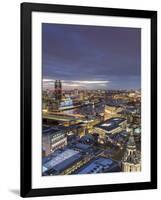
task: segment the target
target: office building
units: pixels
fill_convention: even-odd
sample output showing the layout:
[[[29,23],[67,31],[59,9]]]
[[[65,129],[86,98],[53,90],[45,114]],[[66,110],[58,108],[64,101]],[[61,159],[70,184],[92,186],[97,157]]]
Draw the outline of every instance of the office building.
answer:
[[[96,126],[95,125],[95,130],[99,135],[100,138],[105,138],[112,134],[114,134],[120,132],[125,129],[126,129],[127,121],[126,119],[122,118],[111,118],[107,120],[102,123],[101,123]]]
[[[67,138],[65,134],[65,132],[62,132],[64,131],[56,127],[48,128],[50,127],[43,127],[42,142],[43,147],[43,151],[45,155],[46,156],[58,149],[65,147],[67,144]]]

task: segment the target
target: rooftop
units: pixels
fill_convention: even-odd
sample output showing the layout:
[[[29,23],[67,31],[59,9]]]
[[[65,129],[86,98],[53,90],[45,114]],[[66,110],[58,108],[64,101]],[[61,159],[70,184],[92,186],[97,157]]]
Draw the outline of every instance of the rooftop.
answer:
[[[60,131],[60,128],[57,126],[52,127],[50,126],[43,126],[42,131],[43,134],[52,134]]]
[[[110,131],[118,127],[119,127],[120,123],[124,122],[125,121],[127,120],[123,118],[111,118],[107,120],[102,123],[101,123],[95,127],[98,127],[105,130]]]
[[[89,150],[87,149],[91,148],[91,146],[87,144],[80,143],[76,143],[74,147],[79,149],[82,150]]]
[[[106,172],[104,171],[109,172],[113,170],[115,171],[116,170],[117,172],[118,168],[118,163],[110,158],[106,158],[100,157],[98,158],[97,158],[92,161],[86,165],[81,168],[78,172],[78,174],[88,174],[95,173]]]
[[[57,125],[59,126],[51,126],[53,127],[49,126],[43,126],[43,130],[42,128],[43,134],[52,134],[56,132],[63,131],[67,131],[79,128],[81,128],[83,123],[79,123],[79,124],[67,126]]]
[[[121,99],[110,99],[106,101],[106,105],[109,106],[121,107],[126,101]]]
[[[56,171],[60,171],[64,169],[71,164],[81,157],[80,153],[78,151],[71,149],[66,149],[65,151],[61,152],[62,153],[56,155],[55,157],[53,156],[54,157],[43,165],[43,168],[47,170],[54,169]]]

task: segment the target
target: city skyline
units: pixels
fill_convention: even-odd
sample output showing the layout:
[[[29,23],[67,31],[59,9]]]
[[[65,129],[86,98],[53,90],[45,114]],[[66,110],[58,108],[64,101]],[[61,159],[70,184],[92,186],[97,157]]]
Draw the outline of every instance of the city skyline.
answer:
[[[42,176],[47,176],[83,174],[113,173],[118,172],[141,172],[141,101],[140,50],[141,30],[133,28],[111,27],[106,27],[74,25],[48,24],[42,24],[42,31],[42,106]]]
[[[46,24],[42,24],[42,54],[43,84],[44,87],[49,87],[57,79],[62,81],[65,89],[75,89],[73,88],[84,89],[140,89],[141,85],[140,68],[141,34],[141,30],[137,28],[109,27],[90,26],[78,25],[47,24]]]

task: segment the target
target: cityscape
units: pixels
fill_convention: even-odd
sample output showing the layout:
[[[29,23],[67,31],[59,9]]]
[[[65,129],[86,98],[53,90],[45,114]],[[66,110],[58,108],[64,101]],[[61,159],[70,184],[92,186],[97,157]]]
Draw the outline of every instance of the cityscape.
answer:
[[[126,172],[137,172],[141,171],[141,108],[140,63],[140,29],[105,27],[96,27],[65,25],[43,24],[43,55],[42,103],[42,176],[92,174],[103,173]],[[105,53],[110,55],[111,59],[118,54],[118,50],[123,57],[118,57],[117,61],[107,61]],[[107,41],[107,33],[109,38],[108,45],[101,40]],[[70,51],[73,47],[73,52],[67,52],[67,44]],[[97,53],[104,56],[93,57]],[[121,47],[117,47],[123,42],[125,44]],[[108,53],[108,48],[114,53]],[[77,53],[78,43],[80,48]],[[95,36],[101,39],[95,40]],[[129,56],[131,63],[129,68]],[[86,48],[89,52],[84,53]],[[114,42],[110,43],[111,39]],[[54,48],[52,43],[55,43]],[[124,42],[128,40],[128,43]]]

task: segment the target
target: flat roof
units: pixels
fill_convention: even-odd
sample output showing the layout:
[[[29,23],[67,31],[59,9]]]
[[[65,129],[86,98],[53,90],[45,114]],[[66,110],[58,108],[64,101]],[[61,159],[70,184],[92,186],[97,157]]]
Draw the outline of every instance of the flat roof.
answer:
[[[71,158],[76,155],[79,155],[79,151],[77,151],[72,149],[68,149],[66,150],[54,157],[49,161],[44,164],[43,166],[49,170],[50,169],[55,168],[55,166],[56,166],[63,163],[65,161]]]
[[[42,132],[44,133],[42,134],[52,134],[56,132],[62,131],[66,131],[76,129],[81,128],[83,123],[79,123],[79,124],[67,126],[58,125],[54,126],[50,127],[52,126],[43,126]]]
[[[118,127],[119,127],[120,123],[122,123],[122,122],[127,120],[124,118],[111,118],[107,120],[102,123],[101,123],[95,127],[98,127],[105,130],[110,131]]]
[[[73,146],[79,149],[86,150],[90,148],[91,148],[91,146],[86,144],[81,143],[77,143]]]
[[[42,131],[43,134],[51,134],[56,133],[60,131],[60,128],[57,126],[52,126],[54,127],[48,126],[43,126]]]
[[[81,154],[77,154],[67,159],[61,163],[55,166],[54,169],[55,170],[58,172],[62,172],[63,171],[69,167],[73,164],[78,161],[82,158]]]
[[[89,163],[85,166],[83,166],[79,171],[78,169],[78,174],[83,174],[98,173],[105,170],[109,170],[117,165],[117,164],[118,163],[110,158],[106,158],[100,157],[98,158],[97,158]]]
[[[96,173],[100,171],[102,168],[103,170],[103,167],[95,163],[91,163],[90,165],[85,168],[81,171],[80,170],[79,174],[85,174],[92,173]]]

